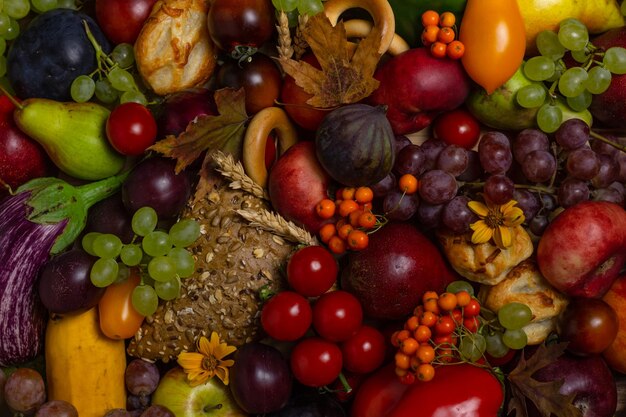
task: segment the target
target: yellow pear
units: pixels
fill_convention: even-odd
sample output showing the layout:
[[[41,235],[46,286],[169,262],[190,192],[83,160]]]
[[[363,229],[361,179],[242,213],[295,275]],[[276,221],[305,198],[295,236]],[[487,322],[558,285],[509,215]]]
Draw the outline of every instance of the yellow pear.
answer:
[[[601,33],[610,29],[623,26],[625,22],[624,17],[621,12],[619,2],[615,0],[517,0],[526,27],[526,55],[535,54],[536,50],[535,40],[538,33],[544,30],[556,30],[560,22],[567,18],[576,18],[586,25],[591,34]]]

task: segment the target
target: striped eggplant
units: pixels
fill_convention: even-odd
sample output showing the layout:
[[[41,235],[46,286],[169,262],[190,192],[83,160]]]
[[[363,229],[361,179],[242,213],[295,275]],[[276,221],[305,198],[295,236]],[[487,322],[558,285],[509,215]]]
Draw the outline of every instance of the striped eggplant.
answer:
[[[32,359],[42,351],[47,312],[39,300],[36,287],[39,269],[47,262],[51,255],[61,252],[74,242],[84,227],[89,207],[117,191],[125,179],[126,173],[96,182],[80,186],[73,186],[58,178],[48,177],[31,180],[18,189],[15,194],[0,200],[0,366],[16,365]]]

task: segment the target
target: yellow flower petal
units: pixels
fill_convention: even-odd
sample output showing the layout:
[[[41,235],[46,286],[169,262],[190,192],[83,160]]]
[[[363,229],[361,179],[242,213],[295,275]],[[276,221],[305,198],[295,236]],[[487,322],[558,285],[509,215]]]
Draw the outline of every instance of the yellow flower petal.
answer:
[[[480,220],[470,226],[474,232],[471,238],[472,243],[476,244],[480,244],[488,242],[491,238],[494,232],[487,225],[484,221]]]
[[[525,218],[522,210],[516,207],[514,207],[507,211],[504,221],[504,225],[509,227],[513,227],[521,224],[524,222]]]
[[[222,343],[215,349],[213,353],[214,355],[217,359],[221,359],[236,351],[236,347],[232,346],[228,346],[226,343]]]
[[[229,383],[229,372],[227,368],[220,366],[218,366],[215,370],[215,375],[226,385],[230,384]]]
[[[179,354],[177,360],[178,364],[186,370],[198,368],[199,369],[201,368],[204,357],[201,353],[193,352],[183,352]]]
[[[477,201],[471,201],[467,204],[471,211],[472,211],[476,214],[481,217],[486,217],[488,214],[489,210],[487,206]]]
[[[202,336],[201,336],[198,342],[198,351],[202,353],[202,354],[206,356],[210,356],[212,352],[212,344],[206,337]]]
[[[497,246],[501,248],[506,248],[512,245],[512,235],[511,230],[507,227],[498,227],[494,232],[494,240]]]
[[[517,201],[513,200],[509,200],[509,201],[500,207],[501,212],[506,214],[507,211],[514,207],[517,203]]]

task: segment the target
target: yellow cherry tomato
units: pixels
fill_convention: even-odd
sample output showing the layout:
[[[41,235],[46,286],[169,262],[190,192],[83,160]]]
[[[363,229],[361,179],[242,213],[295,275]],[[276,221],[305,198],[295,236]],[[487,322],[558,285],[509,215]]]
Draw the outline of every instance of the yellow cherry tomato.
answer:
[[[516,0],[468,0],[459,31],[459,39],[465,47],[465,51],[461,59],[462,64],[470,77],[490,94],[511,78],[522,63],[525,53],[526,39],[524,22],[518,4]]]

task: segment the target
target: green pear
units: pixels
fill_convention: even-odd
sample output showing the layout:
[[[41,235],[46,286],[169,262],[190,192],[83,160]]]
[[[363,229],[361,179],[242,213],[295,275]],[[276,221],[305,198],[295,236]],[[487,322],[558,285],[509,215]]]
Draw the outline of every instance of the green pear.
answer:
[[[245,417],[249,416],[237,404],[232,396],[229,387],[225,385],[215,376],[203,384],[192,386],[188,383],[186,374],[182,368],[176,367],[168,371],[161,379],[152,397],[152,404],[165,406],[177,417]]]
[[[14,119],[20,130],[42,145],[49,157],[60,170],[73,177],[85,180],[99,180],[116,174],[123,168],[126,159],[109,144],[106,134],[106,123],[110,112],[107,108],[92,102],[79,103],[71,102],[62,102],[41,98],[32,98],[19,102],[14,112]]]
[[[518,90],[528,85],[539,82],[530,80],[523,73],[521,65],[513,76],[505,83],[490,95],[483,88],[477,88],[472,91],[466,101],[467,108],[480,122],[489,127],[499,130],[510,130],[514,131],[537,127],[536,116],[539,108],[526,109],[520,106],[517,102],[515,97]],[[572,111],[562,98],[557,98],[555,103],[562,111],[564,120],[575,118],[581,119],[591,126],[592,116],[588,109],[578,112]]]

